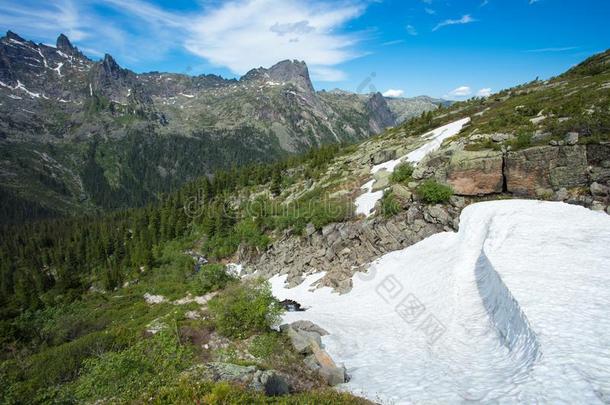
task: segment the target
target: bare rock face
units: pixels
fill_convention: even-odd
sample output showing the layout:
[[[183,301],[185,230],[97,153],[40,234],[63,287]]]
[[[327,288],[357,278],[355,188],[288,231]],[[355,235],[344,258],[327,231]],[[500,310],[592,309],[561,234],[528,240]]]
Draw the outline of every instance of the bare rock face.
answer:
[[[288,236],[273,243],[266,252],[248,262],[239,258],[246,266],[248,273],[258,271],[257,275],[269,278],[276,274],[288,275],[287,282],[293,286],[301,282],[304,274],[326,271],[326,275],[318,282],[318,286],[328,286],[340,293],[348,293],[352,287],[352,276],[358,271],[364,270],[363,266],[386,253],[406,247],[418,242],[427,237],[439,232],[456,229],[460,209],[453,206],[440,206],[429,207],[416,202],[405,211],[389,219],[375,217],[360,221],[329,224],[317,232],[311,226],[307,236]]]
[[[506,158],[506,171],[507,191],[517,195],[524,195],[535,196],[538,189],[552,189],[569,188],[587,185],[588,181],[587,172],[587,162],[586,147],[575,145],[573,146],[544,146],[531,148],[513,152],[508,152]]]
[[[503,192],[503,154],[499,151],[461,151],[455,153],[451,158],[448,169],[447,180],[456,194],[470,196],[497,193]]]
[[[378,91],[369,98],[365,104],[365,108],[369,113],[370,117],[369,122],[370,129],[374,132],[381,132],[386,128],[394,125],[396,121],[396,117],[390,109],[384,97]]]

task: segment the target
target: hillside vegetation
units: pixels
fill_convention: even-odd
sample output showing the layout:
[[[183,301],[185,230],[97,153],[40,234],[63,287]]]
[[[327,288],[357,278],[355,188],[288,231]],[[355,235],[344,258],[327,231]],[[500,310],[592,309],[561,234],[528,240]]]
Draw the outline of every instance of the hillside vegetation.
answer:
[[[606,148],[609,140],[610,92],[609,51],[591,58],[558,77],[505,90],[486,99],[474,99],[426,113],[380,135],[357,144],[325,146],[277,163],[252,165],[216,173],[212,178],[201,177],[143,207],[84,217],[54,219],[0,228],[0,338],[2,344],[0,397],[4,403],[41,402],[172,403],[353,403],[359,399],[327,389],[317,376],[311,373],[288,343],[286,335],[270,329],[280,311],[265,282],[244,282],[235,278],[227,262],[254,257],[264,261],[270,245],[278,252],[291,241],[329,238],[339,224],[368,226],[407,221],[417,214],[414,225],[432,223],[440,230],[454,226],[448,213],[480,199],[524,197],[502,181],[504,163],[527,152],[576,150],[590,157],[592,170],[579,186],[569,188],[565,201],[608,209]],[[269,397],[242,385],[215,381],[209,374],[208,365],[219,362],[275,370],[289,376],[294,393],[286,397]],[[383,171],[371,173],[372,166],[403,156],[427,142],[421,136],[434,128],[470,116],[471,122],[415,167],[399,166],[393,174]],[[472,153],[478,158],[495,159],[491,166],[464,167],[458,179],[478,177],[496,169],[492,191],[469,194],[460,189],[448,162],[460,153]],[[354,198],[363,193],[361,186],[372,178],[384,195],[371,218],[354,215]],[[571,132],[579,134],[576,145],[567,136]],[[301,252],[292,249],[289,256],[297,260]],[[293,264],[284,261],[275,265],[289,268]],[[532,192],[526,198],[544,198]],[[205,297],[203,305],[193,297]],[[91,173],[100,172],[92,164]]]

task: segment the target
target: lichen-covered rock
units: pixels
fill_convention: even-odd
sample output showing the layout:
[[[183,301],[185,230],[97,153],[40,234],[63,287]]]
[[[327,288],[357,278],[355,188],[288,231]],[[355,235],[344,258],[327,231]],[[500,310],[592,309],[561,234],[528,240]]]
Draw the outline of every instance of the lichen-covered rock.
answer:
[[[412,192],[405,186],[401,184],[395,184],[392,186],[392,190],[393,194],[400,198],[404,200],[411,200],[412,196]]]
[[[449,163],[447,177],[447,181],[451,186],[456,194],[461,195],[479,195],[503,192],[503,159],[502,152],[489,150],[490,151],[460,151],[453,154]]]
[[[396,158],[396,151],[391,149],[382,149],[372,154],[370,159],[372,164],[376,165],[379,164],[384,163],[388,161]]]
[[[391,173],[384,170],[377,172],[374,176],[375,182],[373,183],[372,190],[373,192],[385,189],[389,186]]]
[[[536,189],[552,189],[569,188],[586,185],[588,181],[587,172],[587,163],[586,146],[575,145],[558,147],[546,146],[535,147],[507,153],[505,174],[508,191],[517,195],[536,196]]]
[[[244,366],[230,363],[216,362],[212,362],[204,364],[199,364],[189,369],[186,373],[201,379],[215,381],[223,381],[242,384],[252,389],[266,394],[270,396],[284,395],[290,393],[290,386],[287,381],[286,377],[276,370],[261,370],[254,366]]]

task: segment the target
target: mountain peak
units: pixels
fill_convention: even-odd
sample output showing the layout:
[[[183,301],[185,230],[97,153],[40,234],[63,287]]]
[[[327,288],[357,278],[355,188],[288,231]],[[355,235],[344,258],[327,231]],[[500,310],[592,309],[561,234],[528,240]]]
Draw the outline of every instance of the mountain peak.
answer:
[[[283,83],[292,83],[306,90],[313,92],[313,86],[311,82],[307,66],[304,61],[292,60],[283,60],[266,69],[261,67],[251,70],[242,77],[242,80],[248,81],[255,80],[262,80]]]
[[[22,42],[26,42],[26,40],[15,33],[9,30],[8,30],[6,34],[6,38],[9,39],[11,39]]]
[[[113,57],[109,54],[105,54],[102,64],[104,69],[107,73],[112,74],[121,70],[120,66],[118,64]]]
[[[59,35],[57,39],[56,44],[57,49],[70,52],[74,50],[74,48],[67,36],[62,33],[62,34]]]
[[[283,60],[272,66],[268,71],[270,77],[273,81],[284,82],[291,82],[313,91],[313,87],[310,78],[307,66],[304,61],[292,60]]]

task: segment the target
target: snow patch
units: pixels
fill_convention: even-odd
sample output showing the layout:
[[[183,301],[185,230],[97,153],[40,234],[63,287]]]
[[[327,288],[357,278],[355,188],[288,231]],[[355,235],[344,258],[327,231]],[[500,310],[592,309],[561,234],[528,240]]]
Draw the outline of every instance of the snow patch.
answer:
[[[379,191],[373,192],[372,189],[375,180],[371,180],[363,185],[361,189],[365,190],[365,192],[356,198],[355,202],[356,208],[356,214],[363,214],[368,217],[374,212],[372,212],[377,202],[383,195],[383,191]]]
[[[416,164],[420,162],[426,155],[438,149],[444,140],[459,133],[465,124],[471,121],[468,117],[437,128],[423,135],[427,141],[424,145],[404,156],[373,166],[371,170],[371,175],[383,170],[393,172],[397,166],[406,161]],[[372,210],[376,204],[383,196],[383,191],[372,192],[372,187],[375,180],[371,180],[361,187],[366,192],[357,198],[355,202],[356,208],[356,214],[363,214],[367,217],[372,215]]]
[[[322,338],[328,352],[336,361],[345,363],[352,378],[343,388],[381,403],[459,403],[472,401],[487,403],[603,403],[610,395],[610,295],[607,291],[610,279],[610,216],[563,203],[513,200],[475,203],[462,211],[459,232],[439,233],[405,249],[389,253],[369,265],[367,273],[357,273],[351,293],[340,295],[327,288],[310,291],[319,275],[311,275],[299,286],[289,289],[284,286],[285,276],[275,276],[271,281],[274,294],[278,299],[293,299],[310,308],[306,311],[285,313],[283,321],[310,320],[330,332]]]
[[[52,70],[55,70],[60,78],[61,77],[62,77],[61,71],[61,67],[62,67],[64,63],[63,62],[59,62],[57,67]]]

